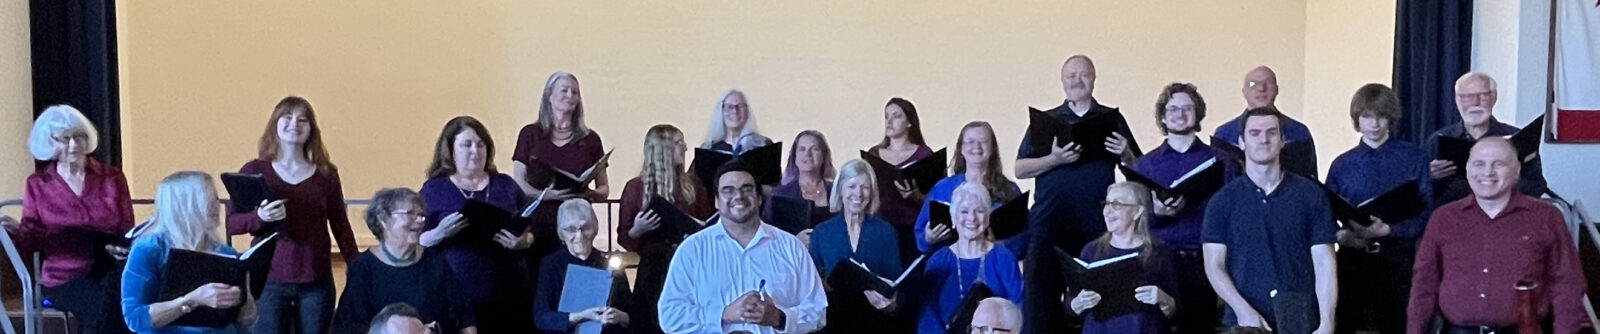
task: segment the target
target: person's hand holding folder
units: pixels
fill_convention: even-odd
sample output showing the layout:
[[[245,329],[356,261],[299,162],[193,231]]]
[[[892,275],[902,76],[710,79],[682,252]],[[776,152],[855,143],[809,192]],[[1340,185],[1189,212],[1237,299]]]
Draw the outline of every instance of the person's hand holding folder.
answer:
[[[1125,157],[1127,152],[1127,139],[1117,132],[1112,132],[1111,136],[1107,137],[1104,143],[1107,151],[1119,157]]]
[[[493,236],[493,240],[505,248],[511,250],[524,250],[530,247],[533,242],[534,236],[532,233],[528,233],[514,234],[506,230],[500,230]]]
[[[228,309],[241,305],[244,299],[242,291],[240,287],[219,283],[209,283],[199,287],[187,294],[183,298],[186,303],[192,303],[214,309]]]
[[[460,212],[456,212],[441,218],[440,223],[433,229],[426,231],[420,236],[419,241],[423,246],[428,247],[435,246],[452,237],[462,231],[468,224],[464,215]]]
[[[640,238],[646,234],[659,228],[661,224],[660,217],[652,210],[644,210],[639,212],[635,216],[634,226],[627,232],[631,238]]]
[[[1170,217],[1176,215],[1185,207],[1186,203],[1184,196],[1178,196],[1155,202],[1153,213],[1158,216]]]
[[[1454,165],[1451,161],[1440,159],[1431,161],[1429,166],[1430,168],[1430,173],[1433,178],[1437,180],[1447,178],[1456,174],[1459,167]]]
[[[938,245],[948,240],[954,236],[953,230],[949,225],[943,224],[930,224],[924,235],[925,241],[930,245]]]
[[[262,222],[276,222],[284,220],[286,217],[286,210],[284,206],[285,200],[280,199],[275,201],[270,201],[263,200],[257,208],[256,213]]]
[[[1166,292],[1154,285],[1144,285],[1136,288],[1134,294],[1136,300],[1143,303],[1156,306],[1161,310],[1163,314],[1171,316],[1176,309],[1175,300]]]
[[[876,291],[868,290],[863,292],[864,295],[869,304],[880,311],[889,312],[893,311],[894,306],[896,306],[896,300],[893,296],[887,297]]]
[[[1058,139],[1052,139],[1051,152],[1047,157],[1051,159],[1053,165],[1064,165],[1073,163],[1079,160],[1083,149],[1077,143],[1069,142],[1062,146]]]
[[[1087,310],[1097,305],[1101,301],[1102,297],[1101,295],[1093,291],[1085,289],[1083,290],[1071,300],[1069,306],[1074,314],[1082,315]]]

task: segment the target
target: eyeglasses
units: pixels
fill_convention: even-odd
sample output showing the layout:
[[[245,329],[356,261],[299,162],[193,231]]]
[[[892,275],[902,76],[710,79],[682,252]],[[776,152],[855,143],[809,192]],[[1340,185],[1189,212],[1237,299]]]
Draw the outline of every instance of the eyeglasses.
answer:
[[[1119,209],[1132,209],[1141,207],[1141,205],[1132,203],[1124,203],[1113,201],[1102,201],[1101,204],[1104,207],[1109,207]]]
[[[75,133],[69,134],[62,136],[52,136],[52,140],[59,143],[67,144],[73,141],[80,143],[86,143],[88,140],[88,135],[80,132],[81,133]]]
[[[1487,92],[1474,93],[1456,94],[1457,98],[1465,101],[1469,101],[1475,103],[1479,101],[1486,100],[1495,93],[1492,91],[1485,91]]]
[[[757,194],[758,188],[752,184],[736,188],[731,186],[727,187],[723,187],[719,189],[720,195],[724,197],[747,196],[752,196]]]
[[[995,327],[987,326],[969,326],[969,334],[983,334],[1006,333],[1012,333],[1015,331],[1012,329]]]
[[[1195,111],[1195,106],[1190,105],[1188,106],[1171,106],[1165,107],[1165,112],[1169,114],[1182,113],[1191,113]]]
[[[1278,85],[1264,82],[1253,81],[1249,81],[1247,84],[1247,88],[1260,90],[1264,90],[1275,89]]]
[[[414,220],[418,220],[423,219],[426,217],[424,213],[416,211],[401,210],[391,212],[391,215],[400,216]]]

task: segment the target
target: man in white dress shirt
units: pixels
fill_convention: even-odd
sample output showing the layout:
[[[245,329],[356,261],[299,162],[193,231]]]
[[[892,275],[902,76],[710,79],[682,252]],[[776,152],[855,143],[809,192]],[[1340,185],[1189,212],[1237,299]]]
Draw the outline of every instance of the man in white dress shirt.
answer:
[[[762,195],[748,164],[736,161],[721,166],[717,174],[716,204],[719,210],[720,222],[690,236],[680,244],[672,260],[658,307],[661,329],[668,333],[807,333],[822,329],[827,301],[819,276],[807,249],[795,236],[762,222],[759,217]]]

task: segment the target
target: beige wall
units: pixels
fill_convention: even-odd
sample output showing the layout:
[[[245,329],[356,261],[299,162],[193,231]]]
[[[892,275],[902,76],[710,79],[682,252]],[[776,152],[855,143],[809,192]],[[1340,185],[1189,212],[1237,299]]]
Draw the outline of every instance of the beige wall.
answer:
[[[0,0],[0,143],[8,143],[0,146],[0,200],[21,198],[26,177],[33,171],[33,161],[26,144],[32,121],[32,89],[29,6],[27,0]],[[5,209],[3,213],[15,216],[21,214],[19,207]]]
[[[1351,92],[1363,82],[1388,82],[1393,4],[1374,0],[1118,2],[1114,1],[1044,1],[974,4],[939,2],[912,5],[826,1],[798,2],[570,2],[482,1],[465,4],[421,1],[385,2],[378,1],[233,3],[157,0],[120,3],[127,172],[136,197],[150,197],[159,178],[175,170],[231,171],[250,158],[272,104],[287,93],[307,96],[315,105],[349,197],[363,197],[384,186],[418,186],[439,126],[453,115],[471,114],[488,123],[501,148],[495,161],[506,168],[517,129],[535,119],[539,92],[551,71],[572,71],[581,79],[590,126],[602,134],[608,147],[620,147],[610,174],[617,185],[636,173],[643,130],[656,123],[674,123],[686,131],[691,142],[700,141],[716,98],[730,87],[747,91],[763,132],[786,143],[800,129],[815,128],[827,133],[840,163],[881,137],[881,107],[890,96],[912,99],[923,113],[927,136],[935,148],[950,146],[960,125],[972,119],[994,122],[1008,167],[1025,124],[1025,106],[1054,107],[1063,99],[1058,74],[1061,60],[1077,52],[1093,56],[1099,68],[1098,97],[1106,104],[1123,107],[1146,150],[1160,142],[1150,109],[1161,85],[1174,81],[1195,82],[1210,102],[1212,127],[1243,108],[1238,88],[1245,70],[1262,63],[1278,69],[1285,112],[1307,121],[1323,143],[1324,165],[1355,140],[1343,112]]]

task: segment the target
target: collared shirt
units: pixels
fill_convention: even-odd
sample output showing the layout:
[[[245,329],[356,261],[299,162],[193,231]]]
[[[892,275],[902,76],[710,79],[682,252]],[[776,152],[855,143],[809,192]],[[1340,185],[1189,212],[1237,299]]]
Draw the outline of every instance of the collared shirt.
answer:
[[[133,227],[132,206],[126,179],[120,170],[100,163],[90,158],[85,166],[81,195],[73,192],[69,186],[56,172],[57,163],[50,163],[27,178],[23,203],[24,211],[20,221],[18,240],[23,248],[40,250],[43,259],[40,280],[45,287],[56,287],[89,274],[97,258],[110,260],[103,249],[106,242],[123,239],[121,235]]]
[[[1035,203],[1030,209],[1029,233],[1043,236],[1052,240],[1072,235],[1099,235],[1105,231],[1100,204],[1107,192],[1107,187],[1115,181],[1114,169],[1120,161],[1106,159],[1083,161],[1057,166],[1035,177]],[[1136,153],[1142,152],[1123,116],[1117,109],[1100,104],[1095,100],[1091,109],[1081,116],[1072,111],[1066,103],[1046,112],[1069,123],[1076,123],[1081,120],[1101,114],[1117,118],[1118,127],[1115,131],[1126,139],[1126,149]],[[1032,151],[1031,132],[1024,134],[1018,153],[1018,159],[1038,158],[1044,155]]]
[[[742,246],[720,225],[710,227],[688,237],[679,247],[670,264],[665,286],[658,304],[661,329],[667,333],[724,333],[741,330],[757,333],[807,333],[822,328],[825,322],[824,312],[828,304],[819,275],[806,247],[793,235],[761,222],[747,246]],[[787,319],[783,330],[747,323],[722,324],[722,314],[725,308],[745,293],[764,289]]]
[[[1241,115],[1218,126],[1212,136],[1221,138],[1236,146],[1240,146],[1240,140],[1244,133],[1243,127],[1244,123],[1244,112]],[[1285,116],[1287,123],[1282,131],[1286,143],[1290,142],[1307,141],[1311,147],[1315,147],[1314,140],[1308,127],[1295,119]],[[1309,155],[1310,160],[1294,164],[1301,166],[1318,166],[1316,152],[1312,151]],[[1312,174],[1307,177],[1317,178],[1316,171],[1312,170]]]
[[[1535,291],[1535,307],[1541,313],[1554,312],[1554,333],[1573,333],[1588,320],[1582,301],[1585,290],[1585,282],[1574,243],[1560,212],[1555,207],[1529,196],[1514,194],[1498,217],[1490,218],[1472,197],[1448,203],[1435,211],[1418,249],[1408,310],[1408,333],[1420,333],[1438,309],[1452,323],[1460,325],[1512,325],[1516,323],[1516,286],[1519,281],[1530,281],[1540,286]]]
[[[1437,207],[1471,195],[1472,191],[1465,177],[1465,166],[1457,166],[1456,175],[1435,181],[1432,190],[1431,207]],[[1548,186],[1542,170],[1542,156],[1537,156],[1532,160],[1522,164],[1519,185],[1520,192],[1527,195],[1537,197],[1541,196],[1548,191]],[[1439,130],[1428,138],[1423,148],[1427,151],[1429,160],[1438,158],[1437,137],[1450,137],[1471,140],[1477,140],[1470,135],[1463,123],[1458,123]],[[1520,128],[1494,120],[1485,135],[1503,137],[1512,135],[1518,132]]]
[[[1308,293],[1314,293],[1315,273],[1310,247],[1335,243],[1338,227],[1333,219],[1325,192],[1313,181],[1297,174],[1284,172],[1282,181],[1271,193],[1267,193],[1247,177],[1236,178],[1214,195],[1206,209],[1202,237],[1203,243],[1227,245],[1226,267],[1239,292],[1253,309],[1268,319],[1275,319],[1271,302],[1272,290]]]
[[[1363,202],[1381,195],[1385,192],[1412,180],[1418,180],[1419,194],[1428,194],[1431,179],[1428,168],[1429,158],[1425,151],[1413,144],[1392,139],[1387,141],[1379,147],[1373,148],[1363,141],[1350,150],[1338,156],[1333,162],[1329,170],[1326,185],[1348,202],[1354,204]],[[1403,221],[1385,222],[1392,227],[1390,237],[1413,240],[1421,237],[1426,225],[1426,215],[1419,215]]]
[[[1133,169],[1157,182],[1169,184],[1198,166],[1208,160],[1219,157],[1215,149],[1196,139],[1187,151],[1181,152],[1174,149],[1165,142],[1140,158],[1134,165]],[[1173,216],[1154,216],[1150,228],[1152,234],[1174,250],[1199,250],[1201,246],[1201,228],[1203,224],[1204,212],[1210,197],[1203,198],[1185,198],[1185,206]],[[1238,175],[1237,170],[1227,158],[1221,158],[1215,163],[1225,163],[1227,178],[1231,179]]]

